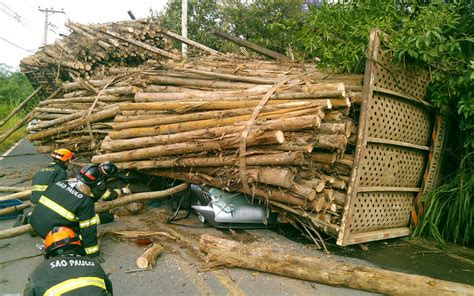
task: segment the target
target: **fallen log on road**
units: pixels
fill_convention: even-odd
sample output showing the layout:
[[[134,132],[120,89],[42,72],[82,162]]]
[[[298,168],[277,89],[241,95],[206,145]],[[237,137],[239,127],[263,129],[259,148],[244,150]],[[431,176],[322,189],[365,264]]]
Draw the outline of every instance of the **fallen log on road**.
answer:
[[[28,224],[0,231],[0,239],[4,239],[13,237],[21,235],[27,233],[33,232],[33,231],[32,227]]]
[[[137,259],[136,263],[139,268],[143,269],[148,268],[152,268],[156,262],[156,258],[163,252],[163,247],[159,244],[155,243],[149,248],[139,257]]]
[[[425,276],[407,274],[350,263],[346,263],[329,256],[306,256],[294,254],[287,254],[278,253],[268,248],[247,245],[242,243],[215,237],[206,234],[201,236],[199,249],[208,254],[208,261],[211,267],[216,266],[236,267],[270,273],[335,286],[344,286],[350,288],[392,295],[474,295],[474,287],[469,285],[439,280]]]
[[[5,186],[0,186],[0,192],[18,192],[25,191],[31,189],[28,187],[21,187]]]
[[[15,213],[15,212],[29,207],[32,205],[30,201],[27,201],[19,205],[8,207],[1,209],[0,210],[0,216],[6,215],[8,214]]]
[[[14,199],[18,199],[23,200],[28,199],[28,198],[31,194],[32,191],[30,190],[26,190],[24,191],[23,191],[7,195],[3,196],[0,197],[0,201],[4,201]]]

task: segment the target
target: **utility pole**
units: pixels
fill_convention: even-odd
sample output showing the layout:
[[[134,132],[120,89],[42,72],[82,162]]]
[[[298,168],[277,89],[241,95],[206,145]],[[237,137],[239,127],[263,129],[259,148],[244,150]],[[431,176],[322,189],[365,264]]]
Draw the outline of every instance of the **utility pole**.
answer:
[[[38,8],[39,11],[44,13],[45,17],[44,24],[44,30],[43,45],[47,45],[47,34],[49,27],[48,18],[50,14],[61,13],[65,14],[64,9],[59,10],[55,10],[52,8],[48,9],[48,8],[43,9],[39,7]]]
[[[186,0],[182,0],[182,8],[181,21],[181,25],[182,37],[187,38],[187,19],[188,5],[188,1]],[[182,54],[185,58],[187,55],[187,43],[186,45],[183,41],[182,46]]]

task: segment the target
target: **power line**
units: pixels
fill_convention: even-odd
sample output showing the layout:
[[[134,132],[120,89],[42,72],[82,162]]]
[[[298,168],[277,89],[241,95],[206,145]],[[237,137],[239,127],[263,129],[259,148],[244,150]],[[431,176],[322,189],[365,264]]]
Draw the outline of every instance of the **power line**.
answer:
[[[22,47],[8,40],[3,37],[0,37],[0,39],[10,44],[11,45],[23,50],[29,52],[34,52],[34,50],[29,50]]]
[[[42,10],[39,6],[38,9],[39,11],[44,13],[45,17],[44,24],[44,36],[43,45],[46,45],[47,43],[47,33],[49,29],[50,24],[48,21],[48,17],[50,14],[61,13],[65,14],[64,9],[60,10],[62,11],[56,10],[52,9],[54,8],[48,9],[49,8],[43,9]]]

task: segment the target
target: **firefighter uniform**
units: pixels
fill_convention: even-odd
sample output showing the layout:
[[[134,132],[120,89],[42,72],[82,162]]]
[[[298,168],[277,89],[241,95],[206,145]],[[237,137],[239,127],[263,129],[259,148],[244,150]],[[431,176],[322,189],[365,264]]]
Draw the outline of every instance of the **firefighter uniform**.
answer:
[[[112,283],[98,262],[91,258],[75,255],[66,255],[64,256],[57,256],[43,261],[31,274],[27,284],[23,293],[24,296],[43,295],[113,295]]]
[[[99,256],[99,248],[97,242],[97,221],[94,206],[94,202],[93,198],[71,187],[65,182],[59,181],[49,186],[48,188],[40,198],[31,216],[30,223],[34,230],[43,238],[56,226],[65,226],[71,228],[74,232],[82,234],[81,240],[86,254],[92,256]]]
[[[64,164],[57,162],[51,162],[48,166],[39,170],[34,176],[32,180],[32,193],[30,199],[32,203],[36,205],[39,199],[48,186],[58,181],[66,180],[68,176],[67,175],[67,168]]]
[[[123,191],[120,186],[120,182],[118,182],[117,178],[112,178],[100,181],[92,190],[93,195],[97,198],[106,201],[110,201],[114,200],[123,195]],[[110,211],[97,214],[96,217],[98,221],[98,224],[105,224],[113,222],[114,220],[113,210],[108,210]],[[112,188],[118,186],[118,188]]]

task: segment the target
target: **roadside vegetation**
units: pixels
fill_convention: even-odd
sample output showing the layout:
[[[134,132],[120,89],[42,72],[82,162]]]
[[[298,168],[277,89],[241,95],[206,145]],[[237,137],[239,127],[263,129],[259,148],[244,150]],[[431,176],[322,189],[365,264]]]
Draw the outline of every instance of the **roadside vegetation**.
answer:
[[[4,64],[0,64],[0,122],[23,100],[32,92],[32,88],[27,79],[23,74],[10,68]],[[0,127],[0,136],[21,121],[23,118],[36,102],[30,102],[26,107],[14,116],[4,125]],[[7,150],[15,143],[26,135],[26,130],[23,128],[17,131],[0,144],[0,154]]]
[[[192,39],[220,50],[229,51],[231,46],[213,35],[212,30],[216,28],[300,60],[320,61],[318,66],[340,72],[363,73],[365,64],[365,49],[370,28],[376,27],[390,35],[388,46],[393,53],[394,62],[416,63],[430,70],[431,81],[426,98],[452,122],[445,157],[446,162],[441,186],[424,197],[425,214],[413,235],[429,235],[443,244],[446,240],[468,245],[474,244],[474,67],[473,46],[474,10],[472,1],[463,0],[443,1],[381,1],[375,6],[362,1],[347,1],[318,5],[304,4],[303,0],[248,1],[232,0],[189,0],[189,21],[188,35]],[[181,0],[169,0],[166,8],[161,14],[153,13],[162,21],[162,26],[176,32],[180,32]]]

